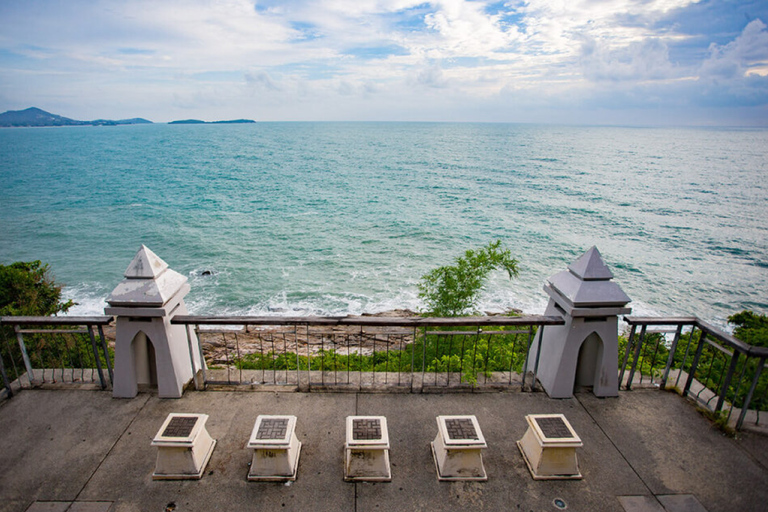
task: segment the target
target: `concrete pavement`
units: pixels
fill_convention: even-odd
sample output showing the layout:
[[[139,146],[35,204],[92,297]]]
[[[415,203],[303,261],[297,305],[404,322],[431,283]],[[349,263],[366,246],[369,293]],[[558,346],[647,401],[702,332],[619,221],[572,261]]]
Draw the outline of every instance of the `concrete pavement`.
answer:
[[[586,392],[565,400],[550,400],[544,393],[402,394],[187,391],[183,398],[169,401],[148,393],[129,400],[112,399],[109,392],[73,390],[26,390],[0,405],[0,512],[68,511],[73,512],[260,510],[335,510],[363,512],[381,510],[498,510],[557,511],[555,500],[562,500],[570,511],[764,511],[768,500],[768,438],[744,432],[736,440],[725,436],[684,399],[672,393],[649,390],[622,392],[617,399],[599,399]],[[208,413],[207,430],[218,442],[202,481],[152,481],[156,450],[149,444],[169,412]],[[573,481],[533,481],[515,442],[526,432],[526,413],[564,413],[584,443],[577,453],[584,479]],[[296,433],[303,445],[297,480],[289,484],[246,482],[250,454],[245,446],[258,414],[292,414],[298,417]],[[488,444],[484,458],[488,482],[439,483],[429,445],[437,433],[436,415],[475,414]],[[347,483],[343,481],[344,420],[347,415],[386,415],[391,445],[392,483]]]

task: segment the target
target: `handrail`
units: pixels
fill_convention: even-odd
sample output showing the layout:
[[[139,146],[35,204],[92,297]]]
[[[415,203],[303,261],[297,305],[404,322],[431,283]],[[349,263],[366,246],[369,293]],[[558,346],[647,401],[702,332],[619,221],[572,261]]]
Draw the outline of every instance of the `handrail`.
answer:
[[[630,352],[634,353],[632,364],[625,387],[630,390],[638,362],[642,357],[645,362],[648,350],[642,352],[648,326],[676,326],[675,340],[667,347],[669,353],[659,385],[664,389],[669,374],[673,366],[675,353],[684,325],[701,331],[701,336],[695,346],[691,344],[693,337],[689,337],[677,378],[686,371],[688,375],[682,393],[684,397],[688,395],[695,380],[699,378],[698,374],[701,354],[706,343],[719,352],[724,360],[719,373],[715,372],[716,382],[709,380],[714,368],[714,359],[710,359],[708,371],[699,386],[700,390],[696,394],[696,399],[700,401],[699,395],[711,396],[704,404],[710,408],[710,402],[717,398],[714,413],[720,413],[730,393],[736,393],[741,388],[743,379],[748,376],[747,365],[750,360],[755,361],[751,384],[744,398],[736,425],[737,430],[742,427],[746,414],[759,383],[762,371],[768,357],[768,347],[753,346],[694,316],[688,317],[641,317],[625,316],[623,320],[632,327],[620,372],[620,382],[629,361]],[[690,349],[693,357],[690,367],[685,368]],[[651,364],[654,365],[655,354],[659,349],[660,340],[655,340],[656,346]],[[639,325],[641,327],[639,336],[635,337]],[[728,419],[732,411],[732,407],[728,408]],[[743,353],[744,363],[739,363]],[[639,380],[642,384],[642,373]]]
[[[19,347],[21,357],[30,383],[35,381],[35,374],[24,338],[24,334],[72,335],[79,334],[87,334],[89,339],[99,381],[103,390],[107,387],[107,381],[102,371],[102,365],[99,351],[103,355],[109,376],[109,381],[113,382],[113,368],[110,359],[108,346],[103,331],[103,327],[112,323],[115,318],[111,316],[99,315],[95,316],[0,316],[0,326],[13,327]],[[14,395],[8,373],[3,362],[0,357],[0,371],[2,375],[3,383],[9,397]],[[22,329],[21,326],[33,326],[70,327],[85,326],[85,329],[54,329],[48,330]],[[44,383],[46,370],[42,368],[42,380]],[[14,366],[15,377],[19,375]],[[74,366],[69,366],[72,370],[74,379]],[[13,365],[13,357],[8,349]],[[98,340],[95,332],[94,327],[98,332]],[[63,380],[64,367],[61,367]]]
[[[109,325],[113,320],[113,316],[2,316],[0,319],[0,324],[13,325],[103,325]]]
[[[334,316],[330,317],[308,316],[210,316],[178,315],[171,318],[171,325],[186,325],[190,354],[194,352],[194,343],[190,337],[189,326],[200,332],[213,332],[224,335],[217,347],[223,347],[225,366],[230,369],[235,361],[242,361],[238,332],[231,331],[235,344],[231,349],[224,336],[227,331],[200,330],[200,326],[246,326],[246,332],[258,337],[251,349],[257,347],[259,364],[266,364],[262,369],[262,380],[266,379],[264,370],[270,371],[275,382],[275,369],[274,332],[248,331],[247,326],[284,326],[303,331],[279,334],[283,352],[295,353],[295,378],[291,383],[308,389],[316,384],[312,381],[311,368],[325,368],[327,358],[334,385],[338,384],[337,375],[339,371],[345,372],[346,385],[350,383],[350,371],[359,376],[358,385],[362,388],[361,358],[354,362],[354,353],[360,357],[365,352],[373,353],[369,373],[369,385],[374,385],[379,379],[375,376],[376,342],[382,351],[378,366],[384,365],[382,376],[386,379],[391,363],[396,369],[396,380],[400,386],[403,363],[402,355],[390,357],[390,344],[396,353],[405,355],[410,364],[409,385],[411,389],[423,389],[426,367],[432,363],[426,359],[429,352],[438,366],[443,365],[444,370],[434,373],[434,381],[437,386],[438,373],[446,378],[446,386],[450,386],[451,374],[458,375],[460,380],[471,374],[470,380],[475,380],[478,365],[486,368],[492,348],[492,341],[484,348],[485,356],[478,359],[477,344],[480,336],[526,335],[527,340],[518,345],[517,339],[512,341],[511,350],[522,348],[527,362],[527,353],[537,329],[542,331],[546,326],[563,325],[566,321],[558,316],[529,315],[525,316],[423,317]],[[402,350],[404,346],[416,339],[416,331],[421,331],[420,355]],[[197,389],[205,389],[209,372],[193,366],[193,374],[200,372],[202,381],[196,383]],[[510,386],[513,379],[512,365],[516,358],[508,354],[503,356],[509,359],[508,375]],[[535,390],[538,361],[533,366],[531,390]],[[243,369],[239,365],[237,383],[243,383]],[[319,351],[310,353],[310,337],[314,340],[312,344],[319,347]],[[201,361],[204,357],[202,344],[197,344]],[[325,386],[325,373],[320,372],[321,386]],[[525,388],[527,375],[523,372],[521,386]],[[472,353],[464,352],[465,342],[467,347],[474,347]],[[496,330],[491,327],[506,327],[514,329]],[[300,377],[300,365],[306,373],[304,377]],[[227,385],[232,383],[227,369]],[[300,355],[299,341],[305,346]],[[469,327],[468,331],[457,331],[461,327]],[[420,384],[413,384],[420,374]],[[471,341],[461,336],[472,336]],[[362,348],[367,341],[371,346]],[[401,336],[412,338],[410,342]],[[333,332],[324,332],[331,328]]]
[[[566,322],[559,316],[530,315],[517,317],[501,316],[461,317],[385,317],[363,316],[323,317],[314,316],[300,317],[258,316],[210,316],[176,315],[171,320],[171,324],[192,325],[200,324],[205,325],[307,325],[354,326],[359,325],[391,327],[416,327],[487,326],[531,325],[562,325]]]
[[[626,323],[632,326],[637,325],[691,325],[700,329],[716,339],[749,356],[762,357],[768,357],[768,347],[760,347],[751,345],[744,342],[695,316],[685,317],[647,317],[625,316],[622,318]]]

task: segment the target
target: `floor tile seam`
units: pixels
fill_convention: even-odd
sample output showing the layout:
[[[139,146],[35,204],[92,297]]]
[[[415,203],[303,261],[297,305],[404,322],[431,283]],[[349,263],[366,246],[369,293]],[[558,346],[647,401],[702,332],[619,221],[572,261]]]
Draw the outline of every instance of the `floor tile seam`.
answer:
[[[126,433],[136,421],[139,416],[147,405],[151,397],[151,394],[145,394],[144,403],[136,411],[134,415],[120,434],[116,438],[102,459],[78,492],[73,501],[73,503],[79,500],[80,496],[93,478],[98,472],[103,464],[107,459],[121,439],[125,436]],[[112,500],[104,500],[108,502]]]
[[[648,491],[651,496],[658,502],[656,495],[652,490],[649,485],[635,468],[611,437],[603,428],[587,407],[581,400],[577,394],[572,395],[590,418],[605,437],[611,444],[617,452]]]

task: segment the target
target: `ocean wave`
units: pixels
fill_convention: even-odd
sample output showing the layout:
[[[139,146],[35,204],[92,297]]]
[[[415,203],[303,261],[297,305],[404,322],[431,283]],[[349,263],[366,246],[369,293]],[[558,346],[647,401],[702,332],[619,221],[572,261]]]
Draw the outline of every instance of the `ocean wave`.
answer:
[[[106,298],[108,295],[103,287],[99,285],[80,284],[78,285],[65,287],[62,291],[62,298],[64,301],[71,300],[76,303],[63,315],[68,316],[93,316],[104,315],[104,308],[107,307]]]

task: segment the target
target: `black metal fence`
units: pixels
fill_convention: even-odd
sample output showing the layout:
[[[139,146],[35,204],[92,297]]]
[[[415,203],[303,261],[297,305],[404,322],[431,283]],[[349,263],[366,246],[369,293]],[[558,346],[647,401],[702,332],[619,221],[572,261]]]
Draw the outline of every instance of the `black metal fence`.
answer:
[[[5,394],[12,396],[15,389],[53,383],[98,383],[103,390],[112,382],[113,370],[110,353],[102,328],[112,322],[111,316],[94,316],[90,317],[0,317],[0,368]],[[104,375],[105,366],[109,376]]]
[[[620,348],[619,386],[628,389],[638,385],[650,384],[665,389],[669,387],[677,388],[684,396],[690,396],[703,406],[728,422],[736,412],[736,429],[740,429],[751,410],[757,424],[761,411],[768,410],[768,374],[763,373],[768,352],[768,348],[751,346],[723,331],[694,317],[666,317],[659,318],[626,316],[624,319],[632,328],[625,346]]]
[[[418,391],[441,390],[471,390],[516,387],[527,390],[535,388],[537,365],[533,361],[531,373],[524,372],[529,347],[536,331],[548,325],[560,325],[565,322],[559,317],[532,316],[512,317],[495,316],[450,318],[330,317],[237,317],[175,316],[171,323],[192,326],[200,340],[201,360],[206,360],[208,368],[193,368],[199,390],[209,386],[287,386],[298,389]]]

